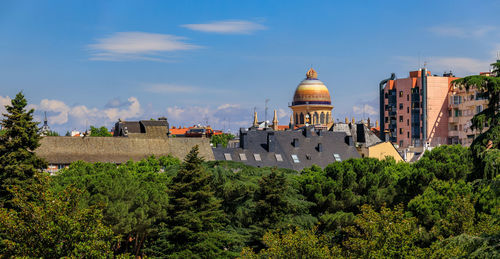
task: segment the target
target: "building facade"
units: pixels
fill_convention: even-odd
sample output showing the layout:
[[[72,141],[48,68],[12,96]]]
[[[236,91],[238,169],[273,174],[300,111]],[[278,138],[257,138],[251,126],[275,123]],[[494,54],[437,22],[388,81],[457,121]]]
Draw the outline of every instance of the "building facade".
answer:
[[[476,137],[481,133],[477,130],[471,130],[471,120],[474,115],[482,111],[486,108],[488,103],[487,94],[478,92],[476,89],[469,89],[469,91],[463,88],[452,86],[450,90],[448,104],[448,117],[449,127],[448,144],[460,144],[466,146],[470,146],[475,137]]]
[[[387,140],[395,144],[400,148],[431,146],[437,146],[443,144],[448,144],[448,106],[449,94],[451,87],[451,82],[456,79],[451,73],[440,76],[433,75],[424,68],[417,71],[411,71],[408,78],[397,79],[393,76],[390,78],[382,81],[380,85],[380,135],[383,140]]]
[[[479,135],[479,131],[471,129],[471,120],[473,116],[486,108],[488,102],[486,93],[479,92],[473,88],[468,90],[454,86],[451,81],[459,78],[450,73],[445,73],[441,76],[432,75],[425,68],[418,71],[411,71],[409,78],[395,79],[394,75],[380,83],[380,137],[395,144],[401,149],[422,147],[426,145],[432,147],[444,144],[460,144],[464,146],[469,146],[475,137]],[[491,76],[491,72],[483,72],[481,76]]]

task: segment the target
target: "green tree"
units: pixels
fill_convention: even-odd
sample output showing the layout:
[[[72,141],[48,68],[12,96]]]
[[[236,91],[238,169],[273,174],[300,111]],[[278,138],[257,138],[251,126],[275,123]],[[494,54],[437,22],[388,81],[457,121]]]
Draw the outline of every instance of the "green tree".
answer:
[[[180,169],[172,179],[169,188],[170,203],[167,210],[169,216],[163,228],[155,245],[156,256],[170,257],[175,258],[209,258],[229,256],[231,251],[227,249],[229,241],[223,229],[227,221],[221,207],[221,200],[216,198],[210,184],[212,179],[212,175],[208,174],[203,166],[203,159],[199,157],[198,146],[195,146],[186,157]]]
[[[420,160],[415,163],[415,168],[425,170],[428,174],[432,175],[441,180],[450,180],[452,179],[457,181],[461,179],[466,180],[468,175],[473,171],[473,162],[471,153],[469,148],[458,145],[444,145],[434,148],[430,151],[426,151]]]
[[[33,117],[34,109],[26,111],[27,102],[22,93],[20,91],[12,101],[10,105],[5,106],[7,113],[3,114],[4,119],[0,122],[4,132],[0,137],[0,206],[9,206],[9,201],[13,197],[11,192],[6,189],[15,185],[22,186],[27,181],[33,178],[34,174],[46,168],[46,163],[41,158],[37,157],[34,151],[39,145],[41,137],[38,133],[39,129],[37,125],[39,123],[33,121]]]
[[[408,211],[418,218],[420,223],[428,229],[430,229],[438,222],[444,219],[448,214],[448,209],[453,205],[453,201],[458,197],[468,197],[470,199],[472,192],[472,187],[468,184],[461,180],[457,182],[451,181],[444,181],[435,179],[437,180],[432,181],[428,188],[426,188],[423,194],[417,196],[408,203]],[[473,213],[469,216],[474,217]]]
[[[13,257],[59,258],[64,257],[87,258],[111,258],[112,254],[111,246],[113,239],[113,232],[102,223],[102,212],[96,207],[80,209],[78,203],[81,192],[70,186],[58,194],[47,188],[49,180],[47,176],[37,174],[31,185],[13,186],[9,188],[13,197],[11,204],[12,209],[0,208],[0,230],[3,234],[1,243],[4,247],[3,256]]]
[[[425,258],[426,250],[418,246],[422,239],[425,232],[424,228],[419,226],[415,217],[406,217],[402,205],[397,206],[393,209],[382,207],[379,213],[370,206],[365,204],[361,208],[361,214],[357,215],[354,225],[346,228],[347,238],[342,244],[343,252],[344,256],[350,258]]]
[[[158,231],[157,224],[166,219],[168,202],[167,187],[170,177],[165,173],[160,172],[170,166],[175,166],[178,160],[171,157],[162,157],[158,159],[151,157],[138,162],[130,161],[117,167],[114,163],[95,163],[75,162],[54,177],[54,189],[59,190],[68,186],[73,185],[85,191],[81,203],[82,207],[87,208],[91,206],[101,205],[104,217],[103,222],[111,227],[115,234],[122,237],[115,247],[115,253],[129,253],[138,256],[144,254],[143,246],[156,237]]]
[[[97,137],[112,137],[112,135],[105,126],[101,126],[100,128],[92,126],[90,126],[90,130],[91,132],[90,136]]]
[[[484,170],[485,167],[491,167],[491,163],[495,164],[494,168],[498,168],[498,158],[500,143],[500,59],[491,64],[494,68],[493,72],[495,76],[483,76],[481,75],[469,76],[452,81],[454,85],[460,87],[464,87],[468,90],[475,88],[479,94],[485,94],[488,98],[488,104],[486,108],[472,118],[472,123],[471,128],[482,131],[486,125],[489,127],[486,131],[481,133],[472,143],[471,147],[475,160],[476,170],[473,178],[486,178],[490,179],[495,177],[499,169],[497,169],[492,172],[488,170]],[[487,156],[491,152],[495,152],[495,156]]]
[[[236,137],[232,134],[228,133],[222,133],[224,134],[216,135],[212,135],[211,140],[211,142],[215,148],[218,145],[216,144],[220,144],[224,147],[227,147],[228,141],[233,139]]]
[[[58,132],[54,131],[49,131],[45,133],[45,136],[60,136]]]
[[[316,234],[315,229],[311,230],[304,230],[297,228],[296,230],[284,231],[270,231],[265,234],[263,238],[263,242],[266,247],[257,254],[250,248],[244,248],[239,258],[255,259],[260,258],[309,258],[313,259],[334,258],[341,258],[340,248],[336,246],[329,248],[325,238]]]
[[[304,200],[303,196],[297,193],[296,189],[292,186],[290,181],[286,177],[284,172],[277,172],[277,169],[273,169],[270,174],[263,176],[259,182],[259,188],[255,194],[254,198],[255,206],[252,229],[253,239],[252,244],[257,248],[262,248],[262,244],[260,240],[267,230],[274,229],[283,229],[295,226],[310,228],[317,222],[316,218],[309,214],[309,209],[313,204]]]

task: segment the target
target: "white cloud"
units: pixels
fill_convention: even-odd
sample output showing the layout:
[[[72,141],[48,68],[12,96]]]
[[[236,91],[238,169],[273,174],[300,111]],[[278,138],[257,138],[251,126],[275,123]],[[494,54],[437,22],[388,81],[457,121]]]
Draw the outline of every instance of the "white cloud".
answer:
[[[239,108],[241,106],[238,104],[223,104],[219,106],[218,105],[217,110],[233,109]]]
[[[2,97],[4,96],[0,96],[0,117],[4,117],[3,116],[2,114],[6,113],[5,105],[6,107],[6,105],[10,105],[11,103],[11,98],[8,96]]]
[[[65,125],[70,124],[74,126],[105,125],[116,122],[119,118],[124,120],[139,117],[143,112],[140,103],[136,97],[131,97],[127,99],[128,105],[121,105],[120,108],[114,107],[101,109],[93,107],[90,108],[84,105],[71,106],[59,100],[53,100],[45,99],[41,100],[40,104],[36,104],[30,105],[38,111],[45,111],[49,114],[48,119],[49,125]]]
[[[378,112],[373,106],[366,104],[363,105],[353,106],[353,112],[356,114],[362,114],[371,116],[379,114],[378,113]]]
[[[145,90],[152,93],[168,94],[179,93],[193,93],[200,92],[203,90],[202,89],[195,87],[182,85],[170,84],[152,84],[147,86],[146,86]]]
[[[165,61],[167,61],[160,55],[169,52],[195,49],[201,47],[196,45],[190,44],[185,42],[186,38],[173,35],[141,32],[117,32],[107,37],[96,39],[97,43],[88,45],[91,51],[91,60],[117,61],[132,60]]]
[[[476,38],[484,36],[489,33],[494,32],[497,28],[493,26],[468,27],[449,26],[443,25],[438,26],[429,27],[429,31],[439,36],[451,37],[466,38]]]
[[[201,24],[185,24],[180,26],[193,30],[210,33],[229,34],[250,34],[258,30],[263,30],[267,28],[263,25],[258,23],[242,20],[227,20],[225,21],[217,21],[209,23]]]
[[[277,111],[278,118],[281,119],[289,119],[289,117],[291,113],[287,110],[285,110],[281,108],[280,107]],[[283,124],[285,123],[280,123]]]

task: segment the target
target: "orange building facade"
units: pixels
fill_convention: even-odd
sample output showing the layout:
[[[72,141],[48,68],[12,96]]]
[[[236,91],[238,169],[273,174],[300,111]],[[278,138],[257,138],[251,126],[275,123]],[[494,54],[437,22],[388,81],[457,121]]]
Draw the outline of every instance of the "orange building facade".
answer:
[[[430,146],[435,146],[443,144],[448,144],[448,118],[449,114],[448,109],[448,95],[450,91],[451,82],[457,78],[448,73],[443,76],[433,76],[425,68],[418,71],[411,71],[408,78],[399,79],[391,78],[383,81],[384,85],[381,84],[380,92],[381,96],[380,118],[381,122],[381,138],[395,143],[400,148]]]

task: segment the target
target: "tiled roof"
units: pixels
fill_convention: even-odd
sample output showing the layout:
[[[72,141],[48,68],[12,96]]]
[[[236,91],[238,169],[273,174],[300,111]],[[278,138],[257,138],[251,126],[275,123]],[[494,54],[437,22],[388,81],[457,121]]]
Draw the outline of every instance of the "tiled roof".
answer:
[[[260,167],[273,166],[298,170],[314,165],[324,167],[331,163],[341,160],[360,157],[355,148],[346,144],[347,136],[344,132],[321,131],[320,132],[307,128],[308,132],[306,135],[306,129],[294,131],[281,131],[259,130],[240,131],[240,147],[236,148],[213,148],[215,160],[230,160],[246,163],[244,164]]]

